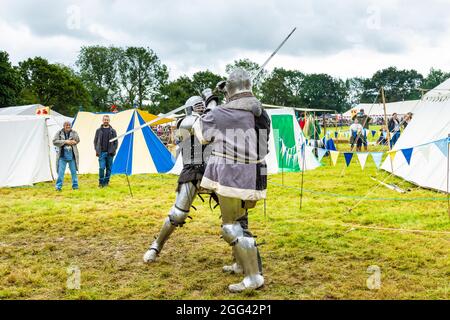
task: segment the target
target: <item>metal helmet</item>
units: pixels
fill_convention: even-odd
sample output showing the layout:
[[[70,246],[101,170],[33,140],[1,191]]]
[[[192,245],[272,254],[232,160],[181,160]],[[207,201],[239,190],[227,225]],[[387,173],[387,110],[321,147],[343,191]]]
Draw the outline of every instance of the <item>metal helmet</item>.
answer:
[[[226,81],[225,86],[226,95],[230,98],[235,95],[240,93],[247,92],[252,92],[252,83],[250,74],[245,70],[241,68],[235,68],[230,74]]]
[[[196,113],[201,114],[205,111],[206,107],[205,106],[204,100],[199,96],[192,96],[185,102],[186,109],[191,110]]]

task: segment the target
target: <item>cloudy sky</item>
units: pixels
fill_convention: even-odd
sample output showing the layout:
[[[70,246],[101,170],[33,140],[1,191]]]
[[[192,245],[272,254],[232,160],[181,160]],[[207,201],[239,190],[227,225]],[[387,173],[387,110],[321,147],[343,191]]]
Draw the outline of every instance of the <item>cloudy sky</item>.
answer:
[[[39,1],[23,0],[0,0],[0,50],[6,50],[14,64],[29,57],[42,56],[51,61],[73,66],[81,46],[86,45],[147,46],[153,49],[164,63],[169,67],[172,79],[182,74],[189,74],[206,69],[223,74],[227,63],[239,58],[248,58],[261,64],[293,28],[297,26],[297,30],[268,66],[269,70],[275,67],[295,69],[309,73],[328,73],[336,77],[370,76],[379,69],[393,65],[399,68],[413,68],[426,75],[431,67],[450,71],[450,0],[379,0],[375,1],[357,0],[300,0],[296,1],[242,0],[189,1],[175,0],[160,1],[120,0],[43,0]]]

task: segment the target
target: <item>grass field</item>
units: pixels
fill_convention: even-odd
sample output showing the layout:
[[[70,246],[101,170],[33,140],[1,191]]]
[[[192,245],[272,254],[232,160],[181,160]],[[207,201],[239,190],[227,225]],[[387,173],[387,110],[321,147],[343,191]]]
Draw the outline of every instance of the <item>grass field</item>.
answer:
[[[184,227],[176,231],[166,245],[157,263],[150,265],[142,264],[142,255],[157,232],[175,197],[176,176],[166,175],[142,175],[129,177],[134,197],[130,196],[125,176],[113,176],[110,188],[98,189],[96,175],[80,176],[80,190],[74,192],[66,185],[61,193],[55,193],[53,183],[41,183],[31,187],[0,189],[0,298],[5,299],[450,299],[450,257],[450,221],[447,211],[446,195],[422,189],[377,170],[370,159],[364,172],[355,159],[348,169],[341,158],[336,167],[330,166],[328,157],[323,159],[324,167],[304,173],[304,193],[302,210],[299,206],[300,173],[270,176],[265,213],[263,201],[249,214],[250,228],[257,237],[263,261],[266,285],[259,291],[230,294],[227,290],[228,284],[240,281],[240,276],[221,274],[221,266],[231,261],[231,249],[220,237],[219,209],[212,210],[198,199],[194,203],[197,209]],[[365,282],[371,275],[369,266],[377,266],[381,272],[381,285],[379,289],[369,289]],[[80,269],[81,289],[68,289],[67,282],[71,266]],[[369,176],[395,183],[410,192],[402,195],[377,184]],[[370,229],[373,227],[418,230],[426,232]],[[423,201],[416,198],[438,198],[433,201]],[[367,195],[369,199],[357,199]]]

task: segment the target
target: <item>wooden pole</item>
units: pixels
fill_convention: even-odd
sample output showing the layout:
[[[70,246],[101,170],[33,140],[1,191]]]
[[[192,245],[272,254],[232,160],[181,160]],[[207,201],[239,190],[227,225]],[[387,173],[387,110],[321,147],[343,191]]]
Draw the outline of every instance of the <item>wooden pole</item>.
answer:
[[[384,89],[385,88],[381,87],[381,94],[384,112],[384,118],[385,126],[387,130],[387,137],[388,141],[389,151],[391,151],[391,140],[390,131],[388,127],[387,117],[386,104],[385,98]],[[393,161],[391,156],[389,154],[391,166],[391,171],[393,174]]]

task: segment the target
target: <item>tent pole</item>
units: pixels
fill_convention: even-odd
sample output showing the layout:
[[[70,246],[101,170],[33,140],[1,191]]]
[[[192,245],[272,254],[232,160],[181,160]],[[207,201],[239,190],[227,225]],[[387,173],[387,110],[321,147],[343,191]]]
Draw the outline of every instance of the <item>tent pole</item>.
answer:
[[[51,155],[50,151],[51,145],[50,138],[48,132],[48,126],[47,122],[48,118],[47,119],[46,117],[45,122],[46,128],[45,126],[46,135],[48,143],[48,153],[49,163],[50,171],[52,178],[53,182],[55,182],[55,178],[54,177],[52,168]],[[58,168],[58,163],[56,163],[56,167]]]
[[[391,151],[391,139],[390,132],[388,128],[387,116],[386,107],[385,95],[384,91],[384,87],[381,87],[381,93],[383,106],[384,112],[384,119],[385,125],[387,132],[387,137],[388,141],[389,151]],[[389,154],[391,166],[391,170],[392,174],[394,172],[393,165],[393,160],[391,156]]]
[[[302,158],[303,156],[302,167],[301,184],[300,202],[300,210],[302,209],[302,205],[303,191],[304,180],[305,162],[305,158],[306,140],[302,146]]]
[[[126,176],[129,189],[130,194],[133,199],[133,196],[130,183],[129,180],[128,174],[126,172]]]

